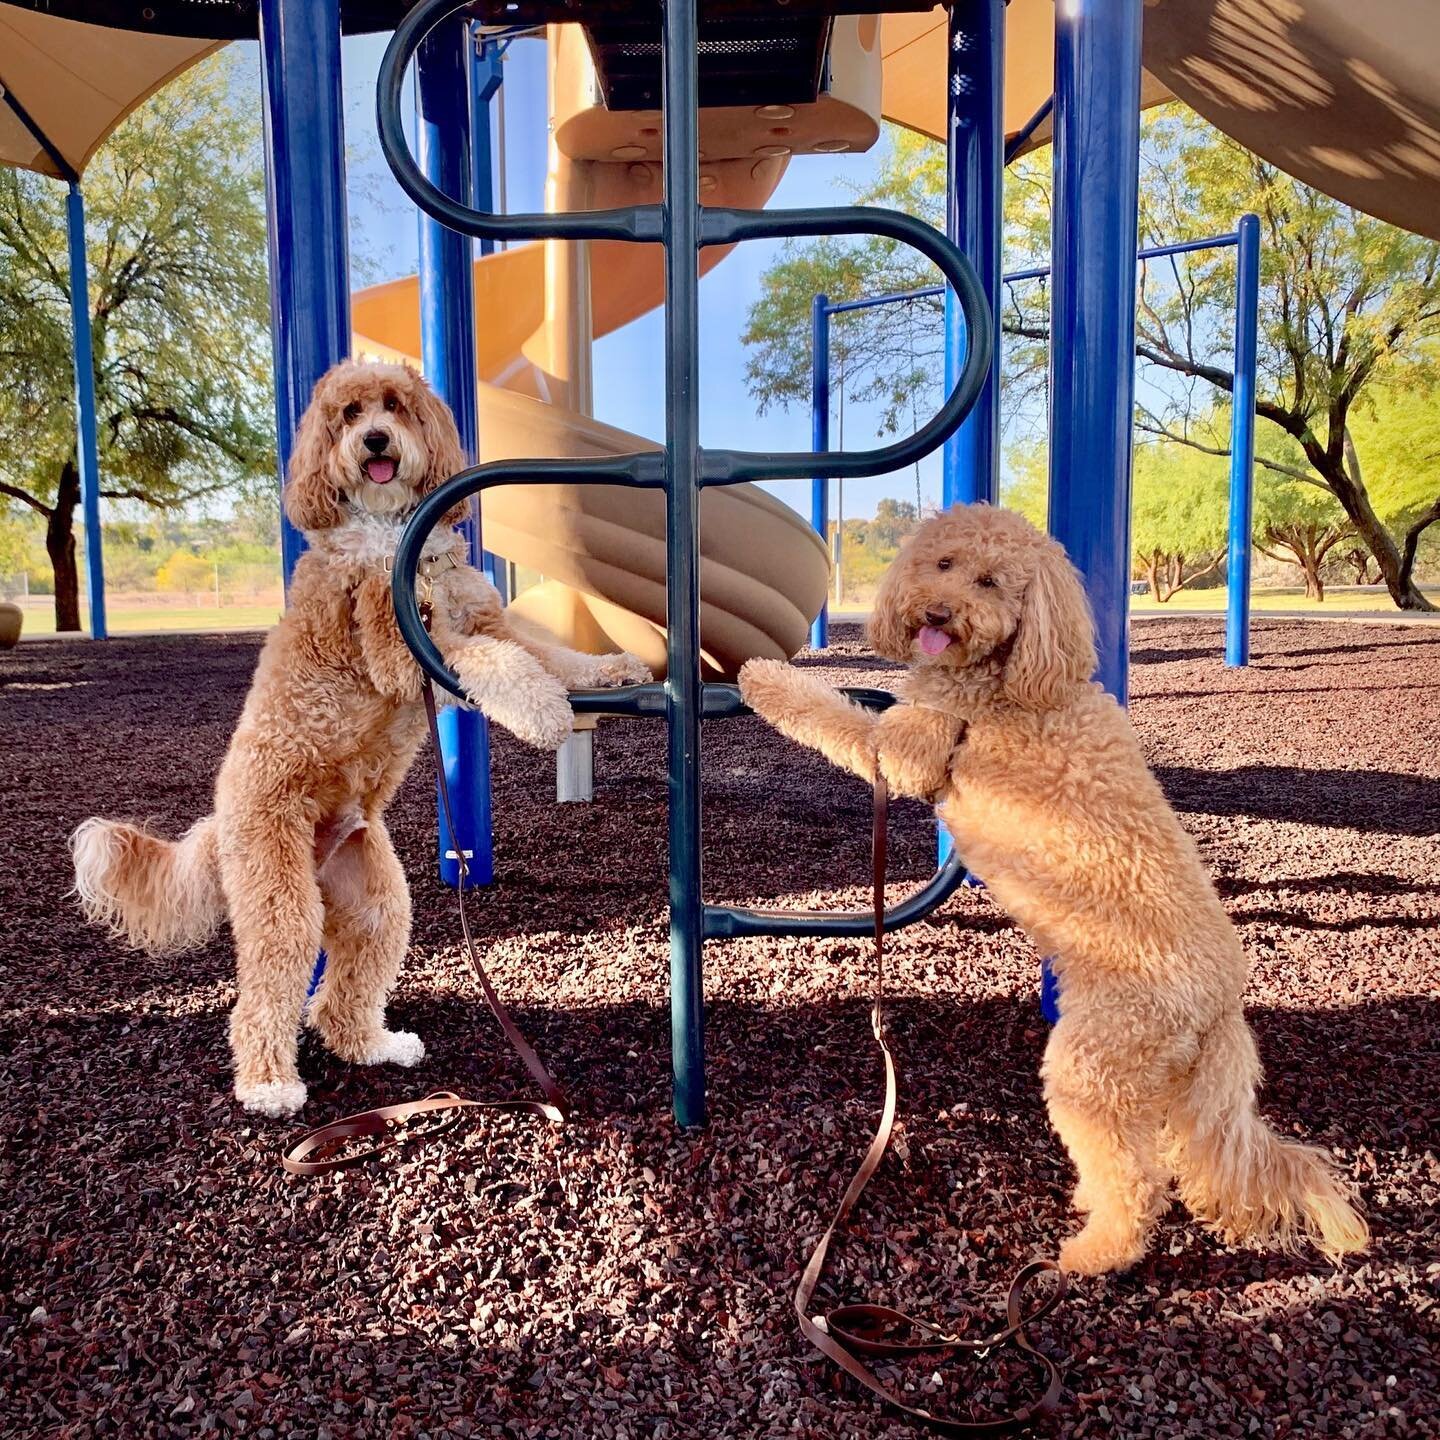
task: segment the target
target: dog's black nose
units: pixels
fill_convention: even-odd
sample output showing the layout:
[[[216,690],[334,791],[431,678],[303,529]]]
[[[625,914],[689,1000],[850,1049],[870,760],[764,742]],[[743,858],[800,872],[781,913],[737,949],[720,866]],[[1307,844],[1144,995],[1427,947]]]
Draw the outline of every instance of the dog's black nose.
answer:
[[[377,455],[381,454],[389,447],[390,437],[386,432],[376,429],[368,432],[364,438],[364,444],[371,452]]]
[[[939,626],[948,622],[953,617],[953,612],[950,607],[943,605],[936,605],[928,608],[925,612],[925,621],[932,626]]]

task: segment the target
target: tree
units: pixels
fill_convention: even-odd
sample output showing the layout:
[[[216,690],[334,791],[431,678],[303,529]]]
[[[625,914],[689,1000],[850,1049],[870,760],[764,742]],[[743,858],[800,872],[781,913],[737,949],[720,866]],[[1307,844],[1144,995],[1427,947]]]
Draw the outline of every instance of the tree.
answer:
[[[1417,496],[1388,510],[1377,502],[1360,437],[1377,393],[1432,390],[1440,380],[1440,246],[1360,214],[1282,174],[1176,105],[1153,111],[1143,121],[1140,235],[1143,244],[1205,237],[1232,229],[1240,212],[1254,209],[1262,219],[1259,416],[1289,450],[1280,460],[1269,442],[1258,445],[1265,464],[1283,464],[1290,478],[1332,496],[1402,609],[1432,609],[1415,582],[1414,567],[1424,529],[1440,520],[1440,468],[1411,473]],[[1144,266],[1137,295],[1137,353],[1143,365],[1137,419],[1143,431],[1220,456],[1229,454],[1225,438],[1197,433],[1196,419],[1214,411],[1232,389],[1234,257],[1231,251],[1204,251]],[[937,396],[941,335],[938,300],[858,312],[847,319],[850,346],[867,367],[866,383],[892,425],[917,395],[928,409]],[[1043,281],[1007,285],[1001,307],[1007,428],[1042,428],[1048,354],[1048,291]],[[762,406],[808,395],[808,302],[805,267],[814,247],[790,247],[788,294],[775,293],[763,315],[752,312],[751,344],[760,336],[770,356],[791,355],[793,369],[751,368],[750,383]],[[1040,153],[1022,159],[1006,174],[1006,268],[1043,264],[1049,255],[1050,157]],[[944,177],[941,147],[893,132],[878,179],[860,199],[904,208],[937,224]],[[890,241],[829,242],[825,274],[843,277],[850,295],[911,288],[935,280],[929,263]]]
[[[1336,499],[1351,533],[1368,549],[1398,607],[1432,609],[1414,581],[1413,521],[1394,533],[1381,516],[1362,466],[1355,425],[1376,394],[1394,383],[1431,390],[1440,378],[1434,359],[1440,335],[1440,245],[1357,212],[1300,183],[1174,107],[1149,126],[1153,157],[1142,207],[1142,242],[1199,238],[1246,209],[1260,215],[1262,234],[1261,344],[1257,412],[1278,431],[1295,462],[1275,459],[1260,446],[1261,463],[1303,485],[1320,486]],[[1234,281],[1233,257],[1200,251],[1182,262],[1142,266],[1136,346],[1143,360],[1186,381],[1200,380],[1224,394],[1233,387],[1229,355],[1233,340],[1228,317]],[[1182,384],[1142,412],[1141,427],[1193,444],[1187,425],[1198,397],[1193,386]],[[1429,497],[1440,504],[1440,484]]]
[[[1168,443],[1140,445],[1135,456],[1132,504],[1132,546],[1135,569],[1145,576],[1155,601],[1165,603],[1177,593],[1217,574],[1227,555],[1228,469],[1222,462]]]
[[[258,121],[228,104],[228,59],[217,56],[173,81],[121,125],[91,163],[85,179],[101,495],[170,510],[219,491],[270,482],[273,477],[264,206]],[[61,632],[81,628],[74,515],[80,496],[74,419],[64,190],[43,177],[0,170],[0,351],[6,358],[6,385],[0,389],[0,493],[42,516],[54,578],[56,625]]]

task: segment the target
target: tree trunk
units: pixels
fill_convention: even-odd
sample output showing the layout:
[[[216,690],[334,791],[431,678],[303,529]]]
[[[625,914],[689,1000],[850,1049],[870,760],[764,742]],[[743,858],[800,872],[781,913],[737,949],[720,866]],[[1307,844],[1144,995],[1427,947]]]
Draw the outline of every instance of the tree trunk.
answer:
[[[54,505],[47,518],[46,549],[51,562],[54,581],[54,608],[57,633],[76,632],[82,630],[79,598],[79,581],[74,523],[74,513],[79,500],[79,473],[72,458],[66,461],[62,469]]]
[[[1343,469],[1337,466],[1321,470],[1323,477],[1353,525],[1359,537],[1374,558],[1387,589],[1398,608],[1410,611],[1433,611],[1437,608],[1429,602],[1413,581],[1413,567],[1404,566],[1401,550],[1374,510],[1364,485],[1357,485]]]
[[[1422,514],[1407,532],[1402,553],[1400,576],[1402,586],[1413,586],[1413,572],[1421,536],[1428,527],[1440,520],[1440,496],[1429,509]]]
[[[1300,552],[1300,564],[1304,574],[1306,598],[1320,602],[1324,602],[1324,583],[1314,547],[1306,545]]]
[[[1151,594],[1156,603],[1163,603],[1163,598],[1160,593],[1159,576],[1160,553],[1157,551],[1142,563]]]

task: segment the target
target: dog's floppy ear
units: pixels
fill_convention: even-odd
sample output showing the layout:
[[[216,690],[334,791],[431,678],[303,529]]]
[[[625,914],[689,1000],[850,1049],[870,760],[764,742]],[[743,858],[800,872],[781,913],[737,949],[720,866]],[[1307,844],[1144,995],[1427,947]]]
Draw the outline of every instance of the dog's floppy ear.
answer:
[[[429,461],[421,492],[428,495],[450,478],[469,466],[470,461],[462,448],[455,420],[449,408],[421,377],[412,373],[411,408],[426,445]],[[464,518],[467,503],[462,504],[446,514],[445,522],[453,524]]]
[[[339,502],[339,493],[329,466],[334,442],[320,395],[328,377],[321,377],[310,404],[301,419],[290,458],[284,496],[285,511],[292,524],[301,531],[320,531],[339,525],[343,518]]]
[[[882,577],[876,595],[867,630],[870,646],[880,657],[904,663],[910,659],[911,637],[905,620],[903,598],[906,576],[910,568],[906,547],[902,545],[900,552]]]
[[[1090,679],[1097,665],[1092,616],[1080,576],[1059,545],[1047,539],[1036,550],[1037,561],[1025,591],[1020,622],[1002,678],[1005,695],[1025,708],[1040,709],[1061,705],[1070,690]]]

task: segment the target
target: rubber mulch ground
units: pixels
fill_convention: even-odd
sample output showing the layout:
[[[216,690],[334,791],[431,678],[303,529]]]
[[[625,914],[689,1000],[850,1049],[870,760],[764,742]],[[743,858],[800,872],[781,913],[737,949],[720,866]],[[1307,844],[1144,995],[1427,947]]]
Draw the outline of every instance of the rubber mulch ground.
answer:
[[[611,722],[600,731],[596,804],[555,806],[551,763],[501,735],[495,741],[496,884],[474,907],[495,980],[579,1107],[570,1128],[478,1113],[460,1132],[374,1166],[307,1182],[278,1170],[278,1147],[301,1127],[247,1118],[229,1096],[224,1024],[233,993],[228,941],[163,962],[127,953],[82,926],[69,900],[65,834],[89,813],[145,816],[174,834],[200,813],[256,660],[254,637],[27,644],[0,659],[3,987],[0,997],[0,1433],[12,1437],[101,1435],[722,1437],[911,1435],[798,1338],[789,1302],[799,1262],[864,1147],[879,1099],[867,1018],[868,947],[859,941],[716,942],[707,947],[710,1126],[680,1134],[670,1120],[662,727]],[[1258,621],[1251,669],[1222,668],[1218,619],[1137,624],[1132,711],[1151,763],[1200,842],[1255,964],[1248,1005],[1268,1071],[1263,1107],[1280,1127],[1330,1147],[1360,1188],[1375,1234],[1370,1256],[1337,1270],[1314,1258],[1227,1251],[1174,1210],[1149,1261],[1124,1277],[1078,1284],[1044,1341],[1072,1359],[1059,1433],[1077,1436],[1412,1436],[1437,1434],[1440,1261],[1437,1092],[1440,1088],[1440,630]],[[891,1023],[902,1066],[903,1131],[830,1272],[832,1299],[885,1298],[973,1329],[992,1322],[1008,1273],[1067,1234],[1069,1166],[1045,1119],[1036,1073],[1044,1041],[1034,952],[981,892],[965,892],[893,943]],[[868,793],[748,718],[706,728],[707,891],[713,899],[863,907]],[[351,1069],[304,1041],[309,1122],[441,1086],[500,1096],[526,1088],[462,967],[452,898],[434,879],[434,792],[418,767],[392,813],[417,900],[412,953],[391,1012],[431,1047],[420,1073]],[[955,1407],[1025,1373],[929,1363],[894,1374],[923,1403]],[[894,821],[894,897],[933,865],[933,833],[923,808],[903,805]],[[816,669],[837,681],[885,683],[851,628]]]

